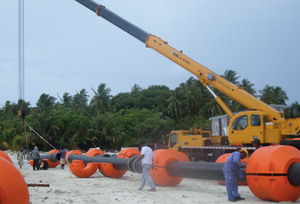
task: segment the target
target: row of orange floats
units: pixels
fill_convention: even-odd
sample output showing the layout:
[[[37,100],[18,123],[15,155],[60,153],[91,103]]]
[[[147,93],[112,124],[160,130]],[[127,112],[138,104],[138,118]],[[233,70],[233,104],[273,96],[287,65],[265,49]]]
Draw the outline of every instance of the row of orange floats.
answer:
[[[263,200],[268,200],[280,202],[283,201],[297,201],[300,197],[300,186],[298,177],[300,170],[291,166],[296,164],[300,164],[300,151],[294,147],[288,146],[273,146],[261,148],[255,151],[247,161],[247,166],[245,171],[247,183],[250,189],[255,196]],[[15,203],[30,203],[27,185],[23,177],[11,160],[4,152],[0,151],[0,204]],[[168,173],[168,166],[172,166],[171,164],[181,163],[186,165],[191,164],[201,166],[201,162],[190,162],[185,154],[171,150],[156,150],[154,153],[154,162],[155,168],[150,170],[151,177],[156,185],[163,186],[177,186],[183,179],[183,177],[177,176],[173,176]],[[93,175],[98,170],[105,176],[113,178],[118,178],[123,176],[127,170],[116,169],[112,163],[90,163],[80,160],[73,160],[69,165],[70,170],[75,176],[87,178]],[[132,161],[131,158],[136,157],[141,154],[137,149],[124,149],[118,154],[117,158]],[[92,149],[86,153],[86,157],[92,157],[105,156],[103,151],[99,149]],[[67,158],[71,155],[81,155],[82,153],[77,150],[73,150],[67,153]],[[223,155],[219,158],[222,163],[226,162],[229,155]],[[49,159],[49,167],[57,166],[60,162],[56,162],[53,165]],[[291,170],[296,176],[290,176]],[[56,153],[59,151],[55,150],[49,153]],[[292,181],[293,177],[298,181]],[[129,170],[133,170],[129,166]]]
[[[293,168],[294,177],[289,178],[292,164],[300,163],[300,151],[292,146],[281,145],[279,146],[273,146],[263,147],[255,151],[248,160],[243,160],[248,164],[245,171],[247,184],[254,195],[260,199],[280,202],[283,201],[297,201],[300,197],[300,179],[296,182],[290,180],[299,176],[300,170]],[[150,174],[155,184],[161,186],[176,186],[182,181],[183,177],[171,176],[168,172],[167,166],[169,165],[173,167],[176,162],[189,162],[185,165],[191,165],[186,155],[177,151],[169,150],[157,150],[153,152],[154,154],[154,162],[155,168],[150,170]],[[69,168],[73,174],[79,177],[88,177],[93,175],[98,168],[103,175],[113,178],[117,178],[122,176],[127,172],[124,170],[119,170],[114,168],[112,163],[86,163],[81,160],[73,160],[72,164],[69,164]],[[135,149],[126,149],[121,151],[118,158],[129,158],[134,155],[138,155],[141,153]],[[95,156],[105,154],[100,150],[94,150],[87,153],[86,156]],[[225,163],[229,156],[229,154],[220,157],[218,162]],[[74,154],[81,154],[81,152],[74,152],[70,151],[69,155]],[[204,163],[200,162],[195,162],[199,164],[192,164],[200,166]],[[296,186],[290,183],[297,183]]]

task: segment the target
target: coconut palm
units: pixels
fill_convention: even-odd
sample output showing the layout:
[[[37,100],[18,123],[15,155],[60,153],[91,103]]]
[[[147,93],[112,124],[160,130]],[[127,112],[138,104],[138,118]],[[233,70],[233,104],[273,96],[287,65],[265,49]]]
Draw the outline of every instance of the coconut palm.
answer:
[[[48,107],[53,106],[54,106],[56,98],[52,96],[51,96],[48,94],[43,93],[38,100],[36,104],[38,110],[42,112],[43,111],[45,111]]]
[[[182,93],[179,88],[176,88],[174,92],[172,92],[170,97],[171,98],[167,99],[168,107],[168,111],[172,118],[174,115],[177,122],[179,121],[179,118],[181,118],[183,114],[183,108],[185,104],[184,103],[185,98],[183,94]]]
[[[276,87],[266,85],[264,89],[263,90],[259,90],[260,94],[259,96],[261,100],[267,104],[275,104],[286,105],[285,100],[288,100],[288,98],[285,92],[286,91],[283,91],[281,87],[276,86]]]
[[[285,105],[286,105],[285,101],[289,99],[288,98],[285,91],[283,91],[281,87],[276,86],[273,90],[275,101],[276,99],[276,104]]]
[[[65,107],[70,107],[73,99],[72,95],[68,94],[70,93],[65,92],[62,97],[62,99],[59,95],[58,93],[57,95],[60,100],[60,103]]]
[[[240,77],[241,76],[236,76],[237,74],[237,72],[232,70],[226,70],[223,75],[221,75],[222,77],[228,81],[229,81],[234,84],[237,85],[239,84],[238,80]]]
[[[72,103],[73,105],[73,109],[78,110],[78,108],[83,108],[87,107],[87,104],[89,96],[87,93],[86,89],[82,88],[84,89],[82,89],[78,92],[74,95]]]
[[[190,119],[191,112],[192,113],[196,113],[198,101],[201,94],[201,92],[195,84],[196,80],[192,77],[191,77],[185,82],[187,83],[182,83],[178,86],[181,90],[187,101],[186,104],[188,104],[187,108],[188,110],[188,118]]]
[[[95,95],[91,100],[90,104],[91,108],[95,110],[96,111],[100,110],[101,113],[103,113],[108,109],[110,104],[109,105],[111,95],[109,95],[111,91],[111,89],[110,88],[106,88],[106,84],[102,83],[98,86],[97,92],[92,88],[90,88],[94,91]]]
[[[137,92],[139,92],[143,90],[139,85],[135,84],[133,85],[135,86],[131,87],[131,94]]]

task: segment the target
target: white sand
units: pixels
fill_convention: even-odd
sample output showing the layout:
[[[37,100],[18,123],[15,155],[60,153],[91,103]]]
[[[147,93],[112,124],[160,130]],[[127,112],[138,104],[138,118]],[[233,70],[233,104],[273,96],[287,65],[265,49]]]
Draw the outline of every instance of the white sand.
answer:
[[[29,187],[30,200],[32,204],[48,203],[49,204],[76,204],[119,203],[126,204],[139,203],[148,204],[153,203],[162,204],[169,203],[167,204],[206,203],[232,203],[227,200],[226,187],[220,185],[215,181],[185,178],[180,184],[175,187],[163,187],[157,186],[157,192],[148,192],[149,186],[146,184],[145,188],[141,191],[137,190],[140,184],[140,174],[132,173],[128,171],[123,177],[116,179],[105,177],[98,170],[94,175],[89,178],[79,178],[72,174],[66,165],[65,169],[61,171],[60,166],[53,168],[47,170],[33,171],[31,165],[30,167],[25,159],[25,165],[20,169],[16,166],[24,177],[27,183],[32,184],[37,183],[46,184],[50,184],[50,187]],[[246,203],[265,204],[270,203],[274,204],[274,202],[263,201],[255,197],[247,186],[240,186],[239,191],[242,197],[246,199],[245,201],[238,201],[238,203]],[[7,152],[14,162],[16,161],[16,153]],[[283,203],[293,203],[291,202],[280,202]],[[300,203],[299,200],[294,203]]]

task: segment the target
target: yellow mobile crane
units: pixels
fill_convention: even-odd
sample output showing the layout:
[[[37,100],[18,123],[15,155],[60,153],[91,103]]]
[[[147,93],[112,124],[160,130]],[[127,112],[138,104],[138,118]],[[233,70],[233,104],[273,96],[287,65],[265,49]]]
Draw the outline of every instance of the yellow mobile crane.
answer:
[[[197,135],[199,139],[193,141],[191,136],[191,147],[195,143],[194,149],[199,149],[203,158],[207,157],[211,154],[215,156],[226,150],[234,150],[238,148],[234,145],[237,143],[250,146],[253,139],[258,138],[264,145],[275,144],[292,144],[299,145],[299,141],[286,141],[286,135],[291,135],[300,136],[300,118],[292,119],[285,119],[283,114],[263,102],[242,89],[221,77],[217,74],[188,57],[179,51],[168,45],[168,43],[160,38],[144,31],[109,10],[104,6],[98,4],[91,0],[75,0],[97,14],[139,40],[145,44],[147,48],[151,48],[187,70],[196,76],[199,80],[210,92],[218,103],[228,115],[231,119],[228,128],[228,139],[229,143],[219,144],[222,146],[214,145],[213,137],[209,136],[203,139],[204,134],[201,130],[189,131],[185,134],[182,130],[183,135]],[[234,115],[221,99],[212,91],[210,87],[214,87],[244,106],[250,110],[241,112]],[[180,151],[182,144],[179,144],[177,135],[171,133],[169,147],[176,146]],[[217,150],[221,152],[219,153],[212,151],[208,154],[203,151],[207,149]],[[207,140],[211,142],[203,142]]]

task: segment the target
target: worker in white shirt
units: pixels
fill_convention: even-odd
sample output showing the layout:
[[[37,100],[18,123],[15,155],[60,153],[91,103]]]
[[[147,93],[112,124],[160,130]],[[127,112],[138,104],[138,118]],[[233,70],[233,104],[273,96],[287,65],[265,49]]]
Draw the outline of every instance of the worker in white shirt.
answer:
[[[135,163],[141,160],[142,160],[142,167],[143,171],[142,175],[140,188],[137,190],[141,190],[144,188],[145,184],[146,180],[151,189],[148,191],[156,191],[155,185],[150,175],[150,170],[151,166],[153,170],[154,167],[153,162],[153,152],[151,148],[145,145],[147,144],[143,141],[140,144],[141,152],[141,156],[137,159],[136,159]]]

